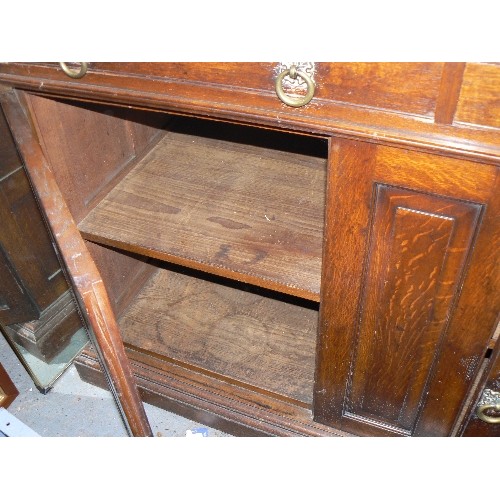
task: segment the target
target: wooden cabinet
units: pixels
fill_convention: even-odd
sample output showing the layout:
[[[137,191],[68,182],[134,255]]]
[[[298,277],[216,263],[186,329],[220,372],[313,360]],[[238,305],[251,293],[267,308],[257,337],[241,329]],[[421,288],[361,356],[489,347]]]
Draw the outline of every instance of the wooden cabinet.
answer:
[[[500,67],[493,65],[437,64],[311,64],[307,66],[318,87],[311,103],[294,109],[278,100],[273,84],[282,68],[279,64],[91,63],[85,77],[73,81],[54,64],[41,64],[0,64],[0,80],[9,87],[2,95],[2,105],[66,263],[96,341],[78,360],[77,367],[84,378],[103,385],[99,359],[115,385],[134,435],[149,432],[139,405],[139,398],[241,435],[362,435],[443,436],[463,434],[486,380],[484,374],[499,349],[494,332],[498,319],[498,214],[499,116],[494,107],[486,117],[477,107],[500,87]],[[491,79],[482,91],[472,92],[470,80],[484,71]],[[284,82],[286,92],[300,94],[304,85]]]

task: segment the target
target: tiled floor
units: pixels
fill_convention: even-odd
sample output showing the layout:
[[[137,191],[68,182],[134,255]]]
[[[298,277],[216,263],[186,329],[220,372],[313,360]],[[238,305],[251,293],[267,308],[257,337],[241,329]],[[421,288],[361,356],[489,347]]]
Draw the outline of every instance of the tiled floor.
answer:
[[[71,366],[56,382],[53,388],[46,395],[40,392],[4,337],[0,334],[0,361],[16,386],[20,394],[9,407],[7,411],[42,437],[95,437],[128,436],[110,392],[91,385],[81,380],[75,368]],[[155,437],[184,437],[192,431],[201,428],[207,429],[209,437],[222,437],[228,435],[222,432],[146,404],[145,409]]]

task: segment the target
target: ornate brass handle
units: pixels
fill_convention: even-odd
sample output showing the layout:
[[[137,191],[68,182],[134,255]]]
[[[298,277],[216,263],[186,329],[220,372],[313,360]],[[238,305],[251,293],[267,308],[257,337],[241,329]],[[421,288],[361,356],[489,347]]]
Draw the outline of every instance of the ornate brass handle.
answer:
[[[305,105],[310,102],[314,95],[315,89],[315,84],[308,74],[297,69],[293,64],[290,68],[283,71],[277,77],[275,86],[276,92],[281,101],[290,106],[295,107],[300,107]],[[291,97],[284,92],[282,84],[284,78],[289,75],[292,79],[296,79],[299,76],[307,83],[307,92],[304,96],[296,97]]]
[[[477,409],[477,417],[485,422],[492,424],[496,424],[500,423],[500,417],[492,417],[488,415],[486,415],[485,411],[492,409],[498,411],[500,411],[500,404],[486,404],[479,406]]]
[[[81,62],[80,65],[81,65],[79,70],[73,70],[69,68],[68,67],[65,62],[60,62],[59,64],[64,73],[68,76],[75,79],[79,79],[86,75],[87,69],[88,66],[86,62]]]

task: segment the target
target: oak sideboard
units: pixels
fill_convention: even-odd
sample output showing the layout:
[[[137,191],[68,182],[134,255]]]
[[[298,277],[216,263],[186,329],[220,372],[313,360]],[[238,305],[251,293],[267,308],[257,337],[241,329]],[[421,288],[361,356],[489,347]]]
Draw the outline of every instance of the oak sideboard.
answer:
[[[0,63],[0,103],[89,330],[94,345],[76,360],[80,375],[96,384],[109,383],[131,435],[151,435],[142,400],[238,435],[315,436],[459,436],[500,435],[499,268],[500,65],[490,63]]]

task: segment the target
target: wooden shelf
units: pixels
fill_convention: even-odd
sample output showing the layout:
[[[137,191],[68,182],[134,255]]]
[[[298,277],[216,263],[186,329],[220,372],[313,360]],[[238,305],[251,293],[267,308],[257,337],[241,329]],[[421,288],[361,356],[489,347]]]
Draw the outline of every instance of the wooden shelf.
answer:
[[[326,161],[324,157],[272,148],[253,143],[244,143],[245,135],[237,140],[221,140],[216,136],[196,135],[190,130],[168,131],[163,138],[78,226],[87,240],[115,247],[312,300],[319,301],[325,196]],[[291,144],[305,139],[282,133]],[[218,125],[208,125],[216,130]],[[219,135],[227,139],[227,133]]]
[[[255,287],[246,285],[228,286],[220,283],[230,281],[216,278],[215,282],[166,269],[160,269],[151,279],[119,321],[125,344],[129,348],[152,356],[168,363],[174,363],[259,392],[275,394],[279,398],[297,403],[302,406],[308,406],[312,403],[318,308],[316,303],[290,297],[280,297],[290,300],[276,300],[274,292],[256,293]]]

